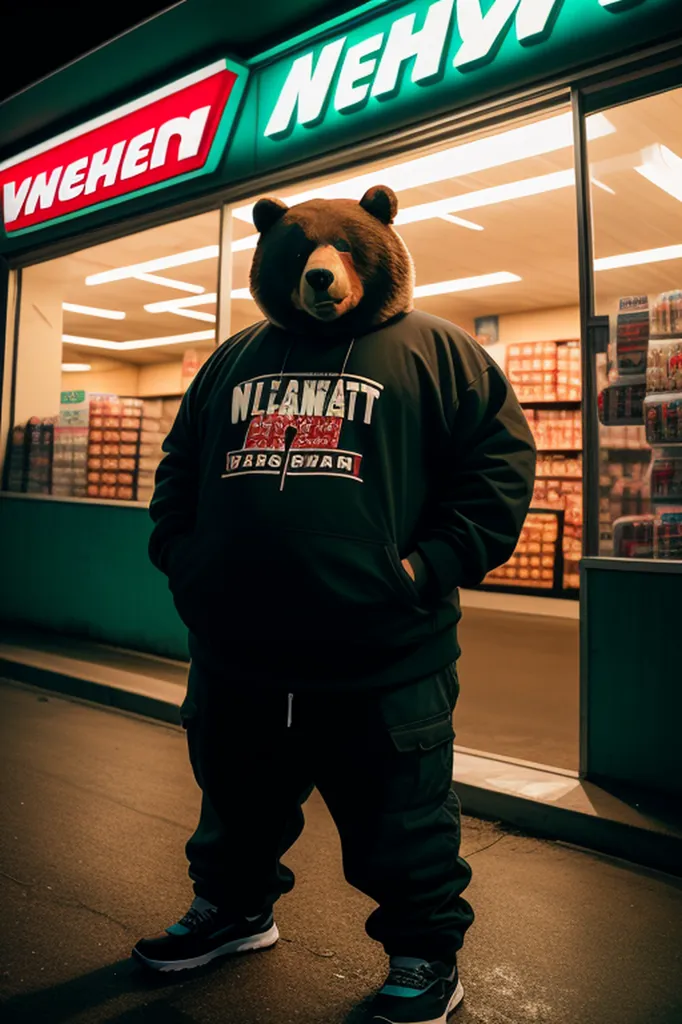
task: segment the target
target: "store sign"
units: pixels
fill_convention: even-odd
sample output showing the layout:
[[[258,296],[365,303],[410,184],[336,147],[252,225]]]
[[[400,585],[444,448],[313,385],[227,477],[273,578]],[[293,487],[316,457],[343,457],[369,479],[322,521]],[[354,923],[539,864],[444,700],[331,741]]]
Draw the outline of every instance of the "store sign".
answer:
[[[296,137],[349,133],[351,124],[375,122],[386,130],[395,110],[402,110],[402,122],[457,104],[495,89],[496,82],[508,87],[588,61],[593,56],[610,55],[639,41],[638,31],[646,20],[648,31],[657,17],[659,33],[665,26],[665,14],[682,0],[429,0],[414,0],[399,6],[378,3],[368,19],[346,26],[346,31],[316,42],[263,70],[260,91],[260,141],[272,144]]]
[[[0,165],[3,226],[8,236],[34,229],[194,177],[214,170],[221,157],[246,83],[247,69],[223,59],[172,84],[20,154]]]

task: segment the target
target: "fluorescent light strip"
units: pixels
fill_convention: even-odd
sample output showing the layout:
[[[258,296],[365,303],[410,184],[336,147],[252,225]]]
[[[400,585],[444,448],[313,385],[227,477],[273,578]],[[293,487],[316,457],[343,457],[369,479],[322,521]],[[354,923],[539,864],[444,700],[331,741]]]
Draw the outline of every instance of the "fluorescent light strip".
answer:
[[[212,304],[217,301],[217,293],[207,293],[197,296],[191,296],[175,298],[156,302],[144,305],[145,311],[152,313],[161,313],[171,311],[171,312],[181,308]]]
[[[192,319],[215,323],[217,317],[213,314],[187,309],[173,309],[168,311],[172,314]]]
[[[251,249],[255,247],[260,237],[258,233],[254,233],[232,242],[231,247],[232,252],[242,251]]]
[[[597,272],[615,269],[619,269],[673,260],[682,259],[682,245],[675,245],[635,252],[609,257],[594,260],[594,268]]]
[[[249,288],[242,288],[240,289],[233,289],[231,292],[231,299],[236,300],[241,300],[243,299],[252,300],[252,296],[250,292]]]
[[[643,164],[635,168],[638,173],[653,184],[682,203],[682,159],[675,153],[665,146],[656,144],[645,151],[646,158]]]
[[[529,125],[524,126],[402,163],[373,171],[288,197],[287,202],[291,205],[314,198],[360,198],[369,187],[380,182],[398,192],[474,173],[557,151],[573,146],[573,120],[570,112]],[[587,138],[593,140],[615,133],[616,129],[602,113],[588,117],[586,124]],[[253,203],[233,210],[233,217],[252,224]]]
[[[215,339],[215,330],[206,330],[177,335],[120,342],[83,337],[66,334],[62,334],[62,340],[65,344],[69,344],[79,347],[87,347],[121,352],[177,344],[185,342],[194,342]]]
[[[490,274],[446,281],[415,287],[414,292],[414,297],[419,298],[451,293],[520,282],[522,278],[517,275],[506,272],[499,272]]]
[[[62,372],[87,372],[91,370],[91,365],[84,363],[62,363],[61,368]]]
[[[96,285],[143,275],[153,274],[157,271],[211,259],[217,258],[219,254],[219,245],[211,245],[151,260],[141,263],[117,268],[88,276],[85,280],[86,285]]]
[[[64,311],[101,318],[117,320],[125,319],[126,315],[123,311],[105,309],[81,305],[67,302],[62,302],[62,308]]]
[[[1,171],[29,158],[40,154],[70,140],[81,136],[155,102],[212,76],[225,69],[227,64],[225,59],[221,59],[150,93],[80,125],[18,154],[0,164]]]
[[[418,222],[458,211],[482,208],[516,199],[528,197],[569,187],[575,184],[575,171],[569,170],[517,181],[471,192],[455,197],[412,206],[398,212],[395,222],[396,226]]]
[[[473,231],[482,231],[484,230],[483,226],[462,218],[456,217],[449,213],[444,214],[441,214],[439,219]]]
[[[190,292],[196,294],[202,294],[205,290],[203,286],[188,283],[151,274],[143,274],[134,275],[134,279],[175,289]]]

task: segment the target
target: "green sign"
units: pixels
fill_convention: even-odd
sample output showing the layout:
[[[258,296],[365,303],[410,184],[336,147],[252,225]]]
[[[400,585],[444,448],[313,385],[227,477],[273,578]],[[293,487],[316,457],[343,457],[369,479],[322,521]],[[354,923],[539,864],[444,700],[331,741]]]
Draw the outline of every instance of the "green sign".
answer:
[[[260,69],[257,74],[256,159],[258,172],[366,137],[529,83],[637,47],[682,25],[682,0],[414,0],[404,4],[382,3],[367,5],[364,16],[299,43],[295,51]]]

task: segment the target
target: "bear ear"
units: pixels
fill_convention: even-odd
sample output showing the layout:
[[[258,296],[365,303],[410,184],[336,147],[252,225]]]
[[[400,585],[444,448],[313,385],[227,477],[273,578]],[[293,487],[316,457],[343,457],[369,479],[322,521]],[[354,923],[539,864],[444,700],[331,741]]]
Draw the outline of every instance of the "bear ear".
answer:
[[[266,233],[289,209],[285,203],[278,199],[266,197],[260,199],[255,203],[252,216],[255,227],[260,234]]]
[[[398,200],[393,190],[386,186],[378,185],[368,189],[360,201],[360,206],[387,226],[392,223],[397,213],[398,207]]]

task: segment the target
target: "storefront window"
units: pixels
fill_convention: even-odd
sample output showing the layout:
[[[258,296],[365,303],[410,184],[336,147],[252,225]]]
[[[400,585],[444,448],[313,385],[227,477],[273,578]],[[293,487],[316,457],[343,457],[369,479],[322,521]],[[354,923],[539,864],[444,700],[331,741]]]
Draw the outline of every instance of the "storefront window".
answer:
[[[149,502],[163,441],[189,382],[215,346],[220,216],[216,211],[112,241],[22,270],[13,423],[5,467],[5,488],[10,491],[73,498]]]
[[[481,590],[463,594],[461,674],[470,698],[458,715],[457,732],[461,746],[574,769],[578,758],[578,604],[564,599],[577,596],[582,542],[582,468],[580,334],[575,178],[571,111],[565,107],[535,120],[519,120],[493,132],[451,140],[448,144],[275,192],[290,204],[315,196],[359,199],[370,185],[384,184],[396,189],[400,205],[396,226],[413,256],[416,270],[415,307],[460,325],[480,341],[508,374],[522,402],[540,448],[539,473],[533,504],[517,551],[509,563],[490,575]],[[251,218],[252,200],[232,208],[232,331],[261,318],[248,292],[248,275],[257,236]],[[607,117],[599,115],[589,121],[590,138],[603,138],[616,131]]]
[[[612,136],[589,141],[590,172],[608,186],[608,191],[592,190],[594,236],[596,313],[610,318],[609,351],[598,355],[600,436],[600,551],[608,556],[682,559],[682,243],[682,88],[610,109],[604,114],[617,130]]]

